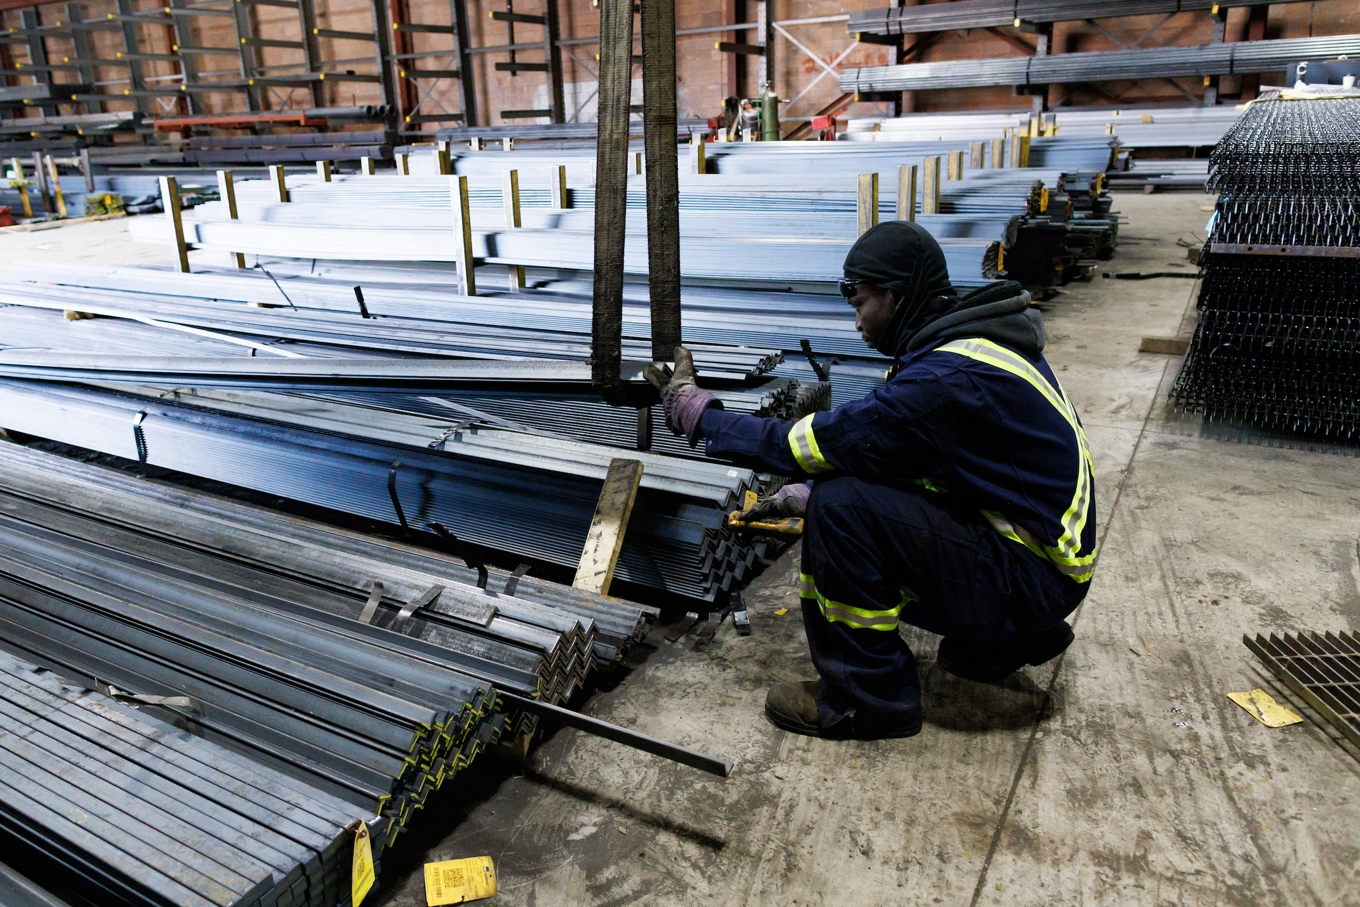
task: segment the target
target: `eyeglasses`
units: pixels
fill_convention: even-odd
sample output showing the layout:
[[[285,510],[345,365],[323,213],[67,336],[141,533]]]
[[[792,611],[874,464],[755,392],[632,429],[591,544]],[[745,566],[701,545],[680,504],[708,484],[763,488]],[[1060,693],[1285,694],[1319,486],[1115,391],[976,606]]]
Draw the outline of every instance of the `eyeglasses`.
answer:
[[[866,281],[846,279],[842,278],[837,281],[838,288],[841,295],[847,299],[853,298],[859,287],[863,285],[868,285]]]

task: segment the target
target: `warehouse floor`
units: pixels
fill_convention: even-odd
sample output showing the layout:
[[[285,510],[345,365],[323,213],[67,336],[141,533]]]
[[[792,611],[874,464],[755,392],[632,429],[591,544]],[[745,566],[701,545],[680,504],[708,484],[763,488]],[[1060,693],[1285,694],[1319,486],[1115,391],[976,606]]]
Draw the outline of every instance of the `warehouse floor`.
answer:
[[[1191,279],[1075,283],[1046,306],[1050,361],[1084,419],[1096,460],[1102,552],[1092,591],[1075,618],[1077,641],[1060,661],[1016,675],[1002,687],[972,685],[933,668],[934,637],[911,631],[926,690],[926,726],[917,738],[884,742],[828,742],[788,735],[767,723],[761,707],[770,682],[812,677],[799,619],[794,551],[768,570],[748,593],[754,633],[738,638],[727,624],[707,651],[691,652],[693,638],[641,648],[637,664],[585,704],[591,714],[732,759],[737,768],[725,781],[569,731],[554,734],[521,765],[485,759],[432,803],[419,831],[386,855],[381,889],[367,902],[398,907],[425,904],[421,862],[487,854],[496,860],[504,905],[694,904],[849,905],[903,904],[1360,904],[1360,759],[1274,681],[1240,642],[1244,633],[1360,627],[1360,498],[1354,449],[1244,437],[1173,414],[1166,399],[1180,359],[1137,351],[1141,337],[1187,335],[1193,314]],[[1176,238],[1201,239],[1208,197],[1195,193],[1116,196],[1125,221],[1119,253],[1107,271],[1191,271]],[[129,247],[117,221],[7,237],[0,245],[0,266],[21,257],[72,261],[163,260],[160,248]],[[1310,719],[1299,726],[1269,730],[1225,697],[1227,692],[1264,687]]]

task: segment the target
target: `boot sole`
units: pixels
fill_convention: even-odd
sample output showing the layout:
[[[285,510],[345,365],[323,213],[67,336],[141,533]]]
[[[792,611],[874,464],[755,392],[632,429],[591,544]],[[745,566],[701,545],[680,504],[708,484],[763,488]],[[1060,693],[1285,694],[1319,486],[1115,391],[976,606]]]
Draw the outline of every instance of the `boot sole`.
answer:
[[[908,738],[919,734],[922,728],[922,722],[918,721],[915,725],[897,730],[880,732],[843,734],[826,732],[818,725],[810,725],[804,722],[783,716],[767,707],[765,711],[768,719],[776,726],[789,732],[822,739],[843,740],[850,739],[867,740]]]

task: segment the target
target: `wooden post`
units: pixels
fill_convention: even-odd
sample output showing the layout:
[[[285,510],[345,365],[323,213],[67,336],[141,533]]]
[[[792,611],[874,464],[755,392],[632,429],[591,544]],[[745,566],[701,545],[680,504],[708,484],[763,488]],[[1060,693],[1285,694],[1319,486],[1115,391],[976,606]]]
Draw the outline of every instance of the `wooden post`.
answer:
[[[372,176],[376,174],[376,170],[374,161],[372,156],[361,156],[360,169],[361,174],[367,176]]]
[[[1022,168],[1029,168],[1029,156],[1031,144],[1031,140],[1029,136],[1022,136],[1019,139],[1020,152],[1019,150],[1019,162],[1018,166]]]
[[[647,212],[648,272],[652,358],[656,361],[672,361],[675,347],[681,344],[681,290],[677,125],[675,0],[648,0],[640,5],[643,61],[645,180]]]
[[[269,165],[270,180],[276,189],[278,201],[286,204],[290,199],[286,184],[285,172],[283,165]]]
[[[614,458],[611,462],[603,484],[572,587],[603,595],[608,594],[632,510],[644,471],[644,464],[636,460]]]
[[[58,174],[55,163],[50,154],[45,156],[45,162],[51,183],[57,217],[62,218],[67,217],[67,211],[64,199],[64,194],[61,188]]]
[[[318,178],[322,181],[328,183],[332,181],[332,164],[328,161],[317,161],[316,164]]]
[[[706,173],[706,150],[705,137],[699,133],[693,133],[691,137],[690,162],[690,173],[701,174]]]
[[[634,169],[634,175],[641,175],[644,171],[644,154],[641,152],[635,152]]]
[[[857,234],[862,235],[878,223],[879,205],[879,173],[874,173],[858,174],[858,192],[857,203],[858,223]]]
[[[565,210],[568,206],[567,200],[566,165],[557,165],[552,168],[550,176],[550,209],[555,210]]]
[[[482,136],[474,136],[469,141],[469,149],[475,151],[480,151],[484,150],[484,141]]]
[[[505,136],[502,140],[503,151],[510,152],[514,150],[514,145],[515,139],[511,136]]]
[[[34,151],[33,156],[34,179],[42,199],[44,215],[54,213],[54,207],[47,179],[45,173],[41,152]]]
[[[18,183],[18,189],[25,218],[31,219],[33,215],[32,205],[21,159],[14,156],[12,163],[15,179]]]
[[[397,171],[399,175],[410,176],[410,157],[409,153],[400,152],[395,155],[395,159],[397,167]]]
[[[940,156],[931,156],[925,158],[923,162],[923,188],[922,215],[934,215],[940,213]]]
[[[230,220],[239,220],[236,198],[234,192],[234,183],[232,171],[226,170],[217,170],[217,178],[221,202],[224,212]],[[238,268],[242,269],[246,268],[244,253],[235,252],[231,254],[234,259]]]
[[[969,169],[980,170],[984,168],[985,150],[985,143],[981,142],[970,143],[970,152]]]
[[[81,148],[79,154],[79,164],[81,172],[84,178],[86,194],[94,194],[96,190],[95,186],[95,182],[90,161],[88,148]]]
[[[165,214],[171,227],[177,254],[177,266],[180,273],[190,273],[190,268],[187,253],[189,248],[186,242],[178,187],[176,178],[172,176],[164,176],[159,178],[160,193]]]
[[[455,238],[455,257],[457,269],[458,291],[462,296],[475,296],[476,292],[470,211],[467,176],[450,176],[451,201]]]
[[[948,162],[947,179],[951,181],[960,180],[963,178],[963,150],[956,150],[948,152]]]
[[[521,216],[518,170],[513,169],[503,170],[503,203],[507,229],[519,229],[522,223]],[[510,292],[517,292],[525,287],[525,270],[523,265],[508,265],[508,284]]]
[[[896,219],[900,221],[914,222],[916,214],[916,203],[918,169],[916,165],[900,165]]]
[[[632,55],[634,0],[600,0],[598,124],[597,129],[593,264],[592,335],[591,358],[593,387],[609,400],[618,398],[621,387],[621,358],[624,262],[627,204],[627,164]]]
[[[991,143],[991,169],[997,169],[1004,168],[1005,142],[1005,138],[1001,139],[994,139]]]

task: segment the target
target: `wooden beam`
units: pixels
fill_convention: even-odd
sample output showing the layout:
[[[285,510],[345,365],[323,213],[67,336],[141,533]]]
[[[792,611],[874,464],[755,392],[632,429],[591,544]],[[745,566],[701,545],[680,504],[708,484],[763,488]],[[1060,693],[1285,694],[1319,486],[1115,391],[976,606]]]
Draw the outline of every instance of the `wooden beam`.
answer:
[[[607,596],[609,590],[644,469],[644,464],[640,461],[622,458],[616,458],[611,460],[588,533],[572,587]]]

